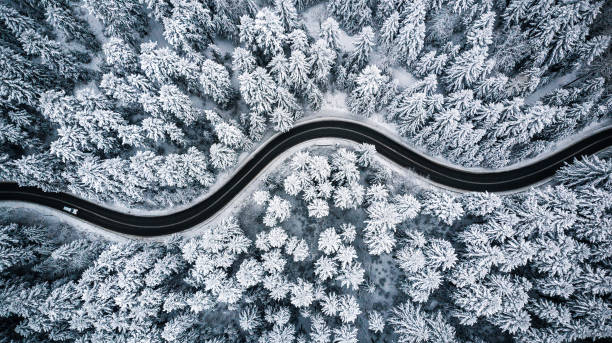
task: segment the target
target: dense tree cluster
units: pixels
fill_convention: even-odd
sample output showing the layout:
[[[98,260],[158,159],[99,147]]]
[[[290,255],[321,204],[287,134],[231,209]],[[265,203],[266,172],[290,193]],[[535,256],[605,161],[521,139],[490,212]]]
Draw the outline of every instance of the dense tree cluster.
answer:
[[[292,0],[72,0],[40,1],[0,1],[0,181],[12,181],[50,191],[67,191],[99,201],[156,208],[187,202],[214,184],[216,175],[235,167],[240,152],[248,151],[270,133],[289,131],[301,117],[320,110],[329,95],[346,95],[346,107],[356,115],[391,122],[411,144],[465,166],[498,167],[539,154],[558,141],[592,125],[609,120],[612,112],[610,52],[610,2],[588,0],[566,1],[520,0],[498,1]],[[163,242],[111,242],[62,229],[0,219],[0,341],[133,342],[333,342],[384,341],[413,342],[571,342],[612,337],[612,241],[612,163],[609,157],[585,157],[561,169],[550,184],[514,195],[460,194],[410,185],[376,158],[374,146],[363,144],[350,148],[300,151],[267,177],[235,217],[221,218],[191,238],[172,237]]]
[[[589,1],[549,3],[517,0],[502,4],[483,1],[415,2],[390,5],[389,11],[395,11],[382,22],[379,45],[391,52],[394,63],[406,65],[418,79],[415,83],[395,93],[391,102],[386,108],[386,116],[396,123],[400,132],[413,143],[462,165],[500,167],[522,158],[535,156],[550,145],[600,120],[608,120],[611,112],[610,74],[600,67],[601,62],[609,64],[609,29],[602,29],[600,22],[605,22],[601,2]],[[551,84],[558,85],[558,89],[542,91]],[[369,89],[374,89],[378,83],[372,79]]]
[[[610,338],[611,314],[610,235],[611,161],[593,156],[563,167],[552,184],[515,195],[500,196],[484,193],[452,194],[430,190],[403,191],[402,183],[391,182],[388,171],[370,156],[373,149],[363,145],[356,150],[339,147],[330,159],[309,151],[297,152],[278,172],[280,178],[252,194],[252,203],[237,215],[205,227],[193,238],[170,237],[162,243],[131,241],[115,243],[68,232],[66,227],[53,229],[3,220],[0,226],[0,309],[2,337],[15,340],[72,341],[92,340],[172,342],[176,341],[279,342],[354,342],[372,339],[405,342],[472,342],[477,341],[570,342],[593,338]],[[360,196],[362,205],[351,207],[338,206],[332,198],[348,181],[350,200]],[[375,271],[382,260],[391,261],[388,282]],[[325,212],[310,209],[318,199]]]
[[[215,28],[210,9],[196,1],[149,2],[146,6],[134,0],[108,1],[95,0],[77,4],[69,1],[49,2],[26,2],[0,6],[3,64],[1,133],[2,179],[40,187],[46,190],[69,190],[92,198],[128,204],[145,204],[157,206],[185,201],[214,182],[215,172],[231,165],[236,157],[236,150],[250,147],[237,121],[202,110],[192,98],[200,96],[224,107],[234,95],[229,72],[220,62],[222,57],[208,58],[205,49],[211,42],[210,31]],[[164,24],[164,37],[171,47],[161,45],[157,42],[140,42],[149,29],[146,17],[148,12]],[[95,22],[104,28],[98,35],[91,27]],[[232,18],[235,27],[239,18]]]
[[[268,1],[260,4],[249,0],[202,1],[198,0],[88,0],[80,2],[63,0],[0,3],[1,58],[0,157],[3,162],[0,178],[52,190],[69,190],[97,200],[111,200],[131,206],[157,207],[187,201],[210,185],[218,172],[233,167],[240,151],[249,149],[269,132],[289,130],[303,115],[320,109],[328,92],[346,93],[346,107],[356,115],[388,120],[413,144],[463,165],[496,167],[539,154],[552,144],[598,121],[610,118],[609,26],[605,18],[610,5],[593,1],[546,3],[518,0],[502,4],[483,1],[332,1],[316,5],[310,1]],[[143,155],[152,156],[161,171],[177,171],[178,175],[154,172],[144,177],[132,177],[131,164]],[[108,186],[92,186],[91,173],[113,170]],[[417,79],[398,87],[397,70],[409,72]],[[317,5],[326,16],[317,23],[304,13]],[[196,171],[180,172],[181,159],[197,160]],[[313,213],[325,214],[323,202],[316,200],[311,205]],[[337,201],[347,200],[341,190]]]

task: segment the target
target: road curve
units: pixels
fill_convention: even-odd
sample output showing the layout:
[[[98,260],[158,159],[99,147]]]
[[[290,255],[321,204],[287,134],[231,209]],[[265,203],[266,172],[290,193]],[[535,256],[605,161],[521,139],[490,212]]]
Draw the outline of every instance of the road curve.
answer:
[[[156,216],[139,216],[118,212],[65,193],[48,193],[33,187],[21,187],[13,183],[0,183],[0,201],[20,201],[38,204],[61,210],[66,206],[77,209],[77,214],[66,213],[114,232],[135,236],[148,237],[167,235],[188,229],[210,218],[227,204],[276,157],[293,146],[316,138],[338,138],[351,140],[360,143],[364,142],[375,145],[377,152],[401,166],[442,185],[467,191],[477,191],[500,192],[523,188],[537,183],[551,176],[566,162],[576,157],[595,153],[612,145],[612,127],[602,130],[542,159],[520,167],[498,171],[473,171],[452,167],[433,160],[410,149],[404,145],[380,132],[365,125],[352,121],[335,119],[310,122],[296,126],[287,132],[275,136],[251,157],[228,181],[202,201],[188,208],[172,214]]]

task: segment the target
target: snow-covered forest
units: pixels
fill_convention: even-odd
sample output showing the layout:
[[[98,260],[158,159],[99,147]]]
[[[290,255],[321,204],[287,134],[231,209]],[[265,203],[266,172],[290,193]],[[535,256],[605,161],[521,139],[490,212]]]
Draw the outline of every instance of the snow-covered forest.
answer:
[[[290,129],[296,121],[318,114],[331,115],[345,112],[358,119],[366,118],[392,130],[412,146],[462,166],[500,167],[539,155],[557,142],[594,126],[609,124],[611,109],[610,4],[602,1],[474,0],[427,1],[365,0],[336,1],[202,0],[0,0],[0,113],[0,178],[53,191],[66,191],[91,199],[130,207],[159,208],[182,204],[206,192],[221,173],[233,170],[241,153],[249,154],[269,134]]]
[[[15,182],[53,192],[66,192],[118,209],[161,210],[189,204],[220,182],[270,137],[314,116],[348,117],[385,130],[409,146],[447,163],[464,167],[499,168],[536,158],[576,137],[612,123],[612,2],[589,0],[0,0],[0,182]],[[189,237],[178,235],[158,240],[112,240],[37,216],[11,216],[21,210],[0,207],[0,342],[91,342],[324,343],[389,342],[410,343],[579,342],[612,340],[612,155],[586,156],[566,165],[547,183],[515,194],[463,193],[441,189],[381,158],[373,145],[344,143],[308,147],[288,155],[256,182],[254,190],[228,214]]]
[[[132,241],[113,243],[63,228],[49,229],[41,225],[17,223],[3,217],[0,229],[2,258],[0,266],[0,335],[7,341],[143,342],[341,342],[579,342],[589,338],[612,338],[612,276],[609,268],[612,255],[611,179],[612,159],[589,156],[563,168],[549,185],[514,195],[471,193],[460,195],[418,185],[409,177],[402,176],[375,157],[370,146],[317,148],[298,152],[277,169],[266,176],[237,213],[203,229],[198,236],[188,239],[175,236],[161,242]]]

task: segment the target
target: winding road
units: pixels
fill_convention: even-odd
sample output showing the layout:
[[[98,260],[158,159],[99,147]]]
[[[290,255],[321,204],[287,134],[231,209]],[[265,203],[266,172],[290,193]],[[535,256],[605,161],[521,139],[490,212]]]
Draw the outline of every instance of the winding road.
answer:
[[[443,164],[414,151],[387,135],[365,125],[352,121],[335,119],[310,122],[296,126],[287,132],[275,136],[267,142],[245,163],[239,168],[227,182],[203,200],[186,209],[171,214],[156,216],[144,216],[125,214],[64,193],[48,193],[33,187],[21,187],[13,183],[0,183],[0,201],[17,201],[33,203],[54,208],[111,231],[134,236],[147,237],[166,235],[183,231],[203,222],[221,210],[271,162],[286,150],[296,145],[313,139],[324,138],[338,138],[351,140],[360,143],[364,142],[375,145],[377,152],[401,166],[407,168],[436,183],[465,191],[478,191],[499,192],[515,190],[533,185],[550,177],[567,161],[571,161],[575,157],[596,153],[612,145],[612,127],[600,131],[533,163],[515,168],[496,171],[475,171],[453,167]],[[69,208],[79,210],[70,212]]]

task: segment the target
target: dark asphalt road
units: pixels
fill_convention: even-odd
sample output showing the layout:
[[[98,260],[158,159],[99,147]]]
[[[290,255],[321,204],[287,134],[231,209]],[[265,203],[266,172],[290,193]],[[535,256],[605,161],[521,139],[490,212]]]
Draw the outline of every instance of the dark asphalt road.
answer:
[[[348,139],[360,143],[365,142],[376,146],[377,152],[403,167],[408,168],[422,176],[440,184],[467,191],[479,191],[498,192],[514,190],[535,184],[551,176],[567,161],[571,161],[574,157],[596,153],[612,145],[612,128],[606,129],[583,139],[545,158],[518,168],[500,171],[486,172],[474,172],[453,168],[425,157],[409,149],[383,134],[363,124],[341,120],[324,120],[299,125],[287,132],[274,137],[234,174],[230,180],[204,200],[184,210],[167,215],[155,216],[140,216],[121,213],[65,193],[47,193],[32,187],[20,187],[16,184],[6,183],[0,184],[0,200],[12,200],[29,202],[61,210],[66,206],[77,209],[76,217],[112,231],[130,235],[147,237],[171,234],[188,229],[210,218],[227,204],[267,165],[277,156],[293,146],[312,139],[329,137]]]

